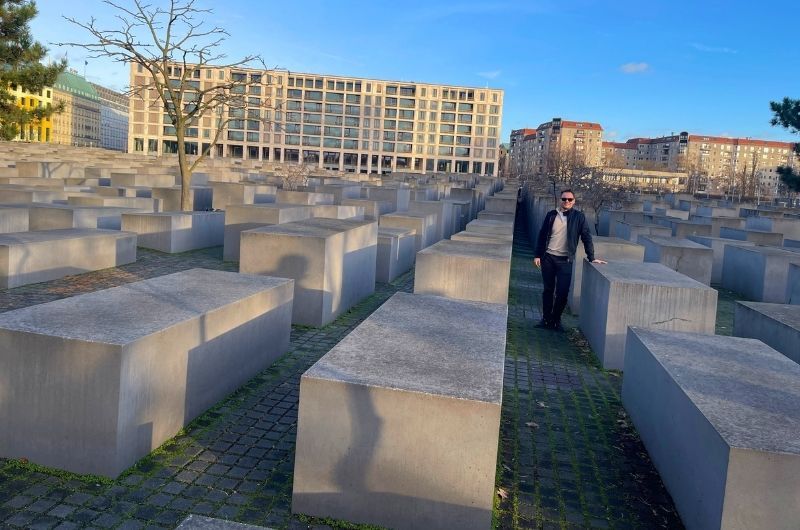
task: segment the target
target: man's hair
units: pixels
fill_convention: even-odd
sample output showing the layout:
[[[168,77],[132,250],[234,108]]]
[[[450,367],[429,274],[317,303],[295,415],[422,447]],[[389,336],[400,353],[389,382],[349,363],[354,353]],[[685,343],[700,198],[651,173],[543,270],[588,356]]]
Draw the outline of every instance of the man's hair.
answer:
[[[563,190],[559,193],[562,195],[565,193],[571,193],[575,198],[575,194],[572,189],[568,188]]]

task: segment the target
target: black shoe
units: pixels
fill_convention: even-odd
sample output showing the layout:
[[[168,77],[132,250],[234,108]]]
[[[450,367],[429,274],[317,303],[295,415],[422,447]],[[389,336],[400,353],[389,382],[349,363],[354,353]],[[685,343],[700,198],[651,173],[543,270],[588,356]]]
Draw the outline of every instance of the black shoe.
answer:
[[[560,321],[558,321],[551,324],[551,329],[552,329],[558,332],[565,332],[565,330]]]
[[[535,328],[544,329],[553,329],[552,323],[548,320],[542,319],[534,326]]]

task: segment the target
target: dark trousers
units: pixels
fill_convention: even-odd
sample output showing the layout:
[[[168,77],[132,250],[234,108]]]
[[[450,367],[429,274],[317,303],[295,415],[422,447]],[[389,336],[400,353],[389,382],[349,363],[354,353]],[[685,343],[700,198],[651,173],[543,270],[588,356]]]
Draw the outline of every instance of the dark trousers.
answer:
[[[561,316],[566,305],[572,276],[572,261],[567,257],[556,256],[546,253],[540,262],[544,288],[542,296],[543,302],[543,319],[548,322],[560,322]]]

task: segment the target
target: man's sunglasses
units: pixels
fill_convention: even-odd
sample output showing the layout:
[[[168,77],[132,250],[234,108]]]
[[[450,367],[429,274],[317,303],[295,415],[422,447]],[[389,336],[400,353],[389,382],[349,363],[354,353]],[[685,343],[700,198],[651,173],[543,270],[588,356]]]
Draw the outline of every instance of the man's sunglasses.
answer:
[[[576,199],[572,198],[563,198],[562,196],[561,201],[566,202],[572,202]]]

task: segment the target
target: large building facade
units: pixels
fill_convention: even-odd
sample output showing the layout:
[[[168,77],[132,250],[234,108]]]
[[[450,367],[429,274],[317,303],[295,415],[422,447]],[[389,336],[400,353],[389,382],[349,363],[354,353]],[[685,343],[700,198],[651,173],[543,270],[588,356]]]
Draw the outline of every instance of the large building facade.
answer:
[[[59,75],[53,87],[54,101],[63,105],[63,112],[53,114],[53,143],[85,147],[100,147],[101,124],[100,117],[100,98],[93,86],[74,71],[65,71]]]
[[[598,123],[564,120],[560,118],[554,118],[550,121],[542,124],[535,129],[521,129],[512,131],[510,146],[510,173],[517,175],[539,175],[552,171],[553,167],[564,163],[579,164],[591,167],[599,167],[602,163],[603,154],[602,141],[603,128]]]
[[[97,84],[91,83],[100,100],[100,147],[111,150],[126,151],[128,146],[128,116],[129,104],[128,97],[123,94]]]
[[[779,192],[780,179],[776,169],[780,166],[798,166],[798,160],[793,151],[793,143],[741,138],[715,137],[682,132],[678,134],[656,138],[635,138],[623,143],[603,142],[604,165],[612,167],[686,172],[694,191],[706,191],[710,193],[735,193],[737,188],[746,187],[745,193],[772,197]]]
[[[216,145],[210,152],[211,156],[306,164],[321,168],[364,173],[413,172],[451,172],[496,175],[499,169],[500,135],[504,94],[502,90],[422,83],[245,69],[225,70],[208,67],[194,70],[191,80],[200,90],[238,76],[249,76],[250,82],[246,109],[230,109],[239,113],[227,126]],[[143,90],[139,95],[130,98],[128,151],[156,154],[175,152],[177,143],[173,128],[164,114],[153,90]],[[186,149],[191,155],[211,146],[216,130],[214,116],[205,116],[189,132]],[[138,65],[131,65],[131,83],[133,89],[151,84],[145,71]]]

